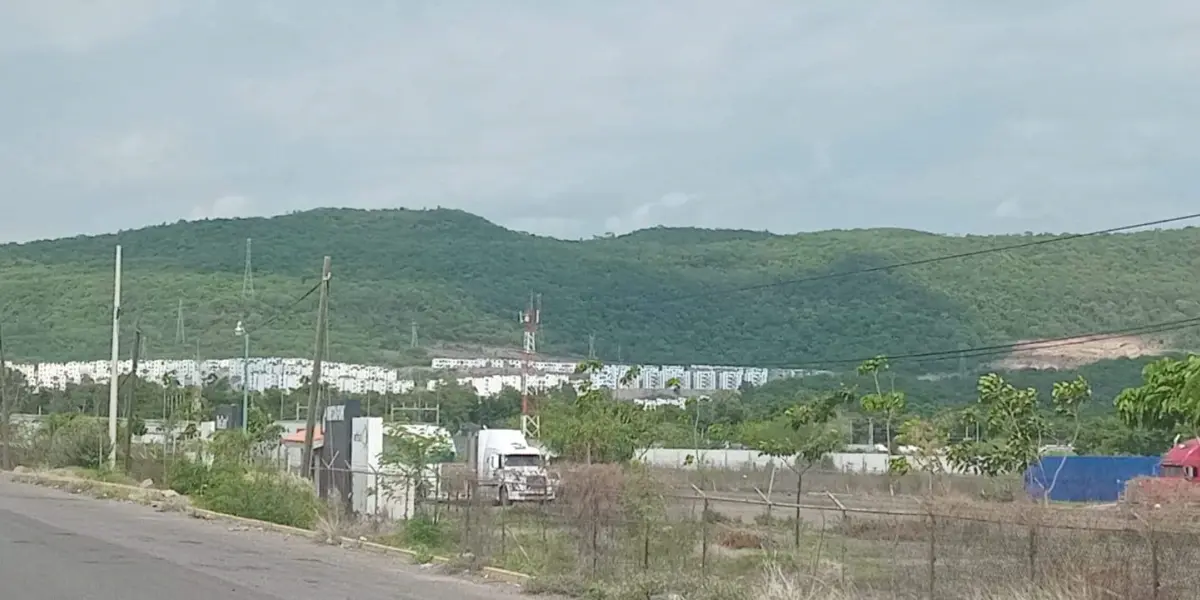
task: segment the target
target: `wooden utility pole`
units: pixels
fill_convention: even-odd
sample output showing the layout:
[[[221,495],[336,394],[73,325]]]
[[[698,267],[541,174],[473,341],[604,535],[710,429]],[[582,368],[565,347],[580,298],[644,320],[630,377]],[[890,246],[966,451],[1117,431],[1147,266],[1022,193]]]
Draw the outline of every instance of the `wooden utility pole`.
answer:
[[[10,437],[11,430],[10,425],[10,397],[7,391],[8,380],[7,365],[4,352],[2,325],[0,325],[0,436],[2,440],[3,446],[0,450],[0,467],[7,471],[12,469],[10,446],[11,442]]]
[[[131,466],[131,451],[133,418],[135,413],[136,393],[136,388],[138,381],[138,369],[142,339],[142,333],[139,326],[135,330],[135,338],[132,351],[131,366],[131,372],[127,381],[129,387],[124,408],[125,431],[123,438],[123,467],[125,473],[129,473]]]
[[[311,375],[304,444],[302,456],[302,467],[304,475],[311,478],[313,474],[312,465],[314,434],[317,423],[318,402],[321,379],[322,362],[326,345],[326,341],[329,294],[329,288],[331,277],[331,257],[327,256],[324,259],[320,286],[316,338],[313,366]]]

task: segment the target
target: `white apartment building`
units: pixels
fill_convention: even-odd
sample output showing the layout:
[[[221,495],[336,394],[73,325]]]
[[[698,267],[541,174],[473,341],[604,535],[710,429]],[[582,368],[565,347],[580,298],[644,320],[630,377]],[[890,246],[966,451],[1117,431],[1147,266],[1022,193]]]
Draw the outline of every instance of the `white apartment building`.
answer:
[[[250,389],[257,391],[272,389],[294,389],[302,386],[311,373],[312,360],[300,358],[269,357],[244,360],[240,358],[213,359],[201,361],[176,359],[139,361],[139,376],[161,382],[173,382],[186,386],[194,386],[209,378],[227,378],[234,387],[242,387],[244,371]],[[642,365],[633,381],[622,385],[621,381],[629,372],[632,365],[608,364],[589,376],[594,386],[615,389],[664,389],[672,379],[678,379],[682,389],[705,391],[714,390],[735,390],[744,384],[757,386],[779,377],[799,377],[831,373],[827,371],[787,370],[699,365]],[[324,379],[339,389],[352,393],[404,393],[415,389],[415,380],[401,378],[400,371],[384,367],[326,361],[323,366]],[[110,363],[106,361],[77,361],[62,363],[11,364],[34,388],[65,389],[68,385],[88,382],[106,383],[110,378]],[[534,389],[554,388],[570,382],[577,365],[572,362],[536,361],[529,385]],[[480,358],[467,359],[433,358],[430,367],[438,371],[457,371],[480,368],[519,370],[523,364],[517,359]],[[515,374],[457,377],[463,385],[471,385],[480,396],[494,396],[506,387],[520,389],[522,376]],[[118,361],[119,372],[129,372],[131,360]],[[435,380],[427,385],[434,390]]]

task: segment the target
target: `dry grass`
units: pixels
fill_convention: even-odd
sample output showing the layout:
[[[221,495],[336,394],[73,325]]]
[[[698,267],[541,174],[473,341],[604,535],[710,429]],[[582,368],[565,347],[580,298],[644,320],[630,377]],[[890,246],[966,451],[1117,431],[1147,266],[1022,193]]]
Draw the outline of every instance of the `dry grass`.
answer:
[[[1181,506],[1192,507],[1200,506],[1200,485],[1183,479],[1138,477],[1128,483],[1122,500],[1125,504],[1135,506],[1148,506],[1173,507],[1177,508]]]
[[[796,474],[784,467],[776,468],[773,480],[770,468],[722,469],[678,469],[653,467],[654,476],[667,487],[683,492],[691,492],[693,485],[710,494],[742,494],[757,497],[756,489],[765,492],[771,489],[771,497],[781,500],[795,498]],[[813,470],[804,474],[802,491],[804,495],[831,493],[882,499],[901,497],[928,496],[931,487],[928,475],[920,473],[899,476],[883,474],[860,473],[820,470]],[[992,478],[962,475],[939,475],[934,478],[933,489],[936,496],[1003,502],[1012,501],[1025,495],[1020,477],[1000,477]]]
[[[538,584],[592,597],[616,598],[677,593],[686,598],[927,598],[932,583],[936,598],[1083,600],[1151,598],[1157,580],[1159,600],[1194,598],[1189,565],[1200,560],[1200,534],[1164,534],[1170,523],[1194,520],[1166,510],[1142,511],[1054,505],[1027,501],[989,502],[960,494],[898,500],[873,513],[860,507],[871,506],[870,497],[840,497],[839,501],[815,502],[815,495],[804,499],[815,505],[801,510],[799,522],[792,506],[774,504],[767,519],[767,506],[748,499],[689,499],[662,513],[633,510],[630,474],[611,469],[563,476],[571,491],[548,518],[577,545],[572,567],[554,574],[556,585]],[[712,582],[736,581],[739,590],[754,590],[754,595],[708,596]],[[842,511],[837,502],[856,503],[860,508]],[[592,512],[598,493],[604,510]],[[972,595],[972,590],[988,590],[990,595]]]

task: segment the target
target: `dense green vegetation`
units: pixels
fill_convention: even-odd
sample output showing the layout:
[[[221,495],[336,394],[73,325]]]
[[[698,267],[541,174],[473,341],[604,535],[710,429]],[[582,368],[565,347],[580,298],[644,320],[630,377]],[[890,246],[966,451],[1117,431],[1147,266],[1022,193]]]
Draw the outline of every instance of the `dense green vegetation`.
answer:
[[[778,380],[763,386],[718,392],[683,409],[666,407],[655,410],[657,426],[652,443],[669,447],[720,446],[731,441],[714,433],[736,429],[747,423],[770,421],[797,403],[798,399],[825,396],[847,390],[857,397],[876,392],[872,375],[851,373]],[[1146,360],[1120,360],[1094,364],[1074,372],[1015,372],[1004,375],[1007,382],[1018,389],[1033,389],[1049,398],[1056,382],[1082,377],[1089,383],[1091,401],[1082,407],[1080,417],[1086,425],[1075,444],[1083,452],[1103,454],[1158,454],[1180,427],[1159,422],[1136,425],[1134,417],[1121,419],[1112,409],[1117,398],[1143,381],[1143,370],[1156,364]],[[960,375],[931,379],[885,369],[879,374],[883,389],[900,391],[906,400],[889,425],[879,414],[869,414],[860,401],[843,406],[839,423],[847,443],[867,443],[873,425],[875,441],[896,437],[901,423],[911,417],[945,422],[979,399],[978,376]],[[519,392],[510,388],[484,401],[469,387],[446,380],[437,390],[398,394],[351,394],[325,385],[324,399],[359,399],[366,413],[375,416],[428,419],[433,413],[392,412],[391,407],[439,406],[439,422],[454,432],[465,426],[518,427],[521,402]],[[165,418],[176,422],[211,419],[215,406],[241,403],[241,393],[225,379],[210,380],[201,390],[141,379],[135,382],[127,379],[122,382],[121,404],[133,398],[136,420]],[[5,392],[13,413],[105,416],[110,392],[107,384],[70,385],[64,390],[31,390],[19,372],[9,370]],[[291,390],[274,389],[251,394],[252,422],[297,418],[297,407],[308,404],[309,388]],[[568,386],[549,392],[535,401],[544,411],[574,403],[577,394]],[[978,433],[968,426],[948,429],[949,437],[958,439]],[[1158,406],[1150,402],[1125,402],[1129,406]],[[554,427],[552,415],[543,427]],[[88,451],[98,446],[89,440]]]
[[[332,360],[411,364],[425,356],[409,349],[410,322],[418,323],[422,342],[515,347],[521,342],[516,316],[532,291],[543,294],[542,352],[584,356],[592,332],[601,358],[650,363],[730,363],[774,365],[957,348],[1142,325],[1200,315],[1200,258],[1184,249],[1198,247],[1200,228],[1097,237],[892,271],[729,293],[720,290],[1006,245],[1034,238],[1025,236],[945,236],[889,229],[774,235],[758,232],[651,229],[624,236],[569,242],[511,231],[459,210],[316,210],[274,218],[179,223],[113,234],[0,246],[0,300],[9,355],[14,359],[54,361],[108,356],[113,246],[125,247],[125,327],[137,321],[147,334],[147,356],[239,356],[242,344],[232,331],[240,316],[244,239],[254,238],[255,296],[248,309],[250,324],[263,322],[316,284],[323,255],[333,256],[330,350]],[[308,298],[253,334],[253,355],[311,355],[316,298]],[[176,310],[183,300],[188,343],[176,344]],[[1196,337],[1176,337],[1176,345],[1192,345]]]

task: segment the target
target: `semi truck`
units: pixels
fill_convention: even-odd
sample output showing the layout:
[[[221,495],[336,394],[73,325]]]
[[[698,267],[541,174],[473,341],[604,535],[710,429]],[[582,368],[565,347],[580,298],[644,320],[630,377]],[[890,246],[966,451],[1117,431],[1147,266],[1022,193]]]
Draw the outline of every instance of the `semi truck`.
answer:
[[[1192,482],[1200,481],[1200,438],[1182,442],[1177,441],[1169,451],[1163,455],[1160,467],[1160,477],[1165,478],[1182,479]]]
[[[501,505],[508,505],[515,502],[548,502],[554,500],[558,481],[546,468],[546,454],[530,444],[521,431],[514,429],[481,429],[468,436],[467,443],[468,466],[473,470],[477,493]]]
[[[1136,478],[1128,482],[1125,492],[1124,498],[1127,503],[1161,506],[1167,504],[1189,503],[1200,500],[1200,458],[1200,438],[1181,442],[1177,439],[1170,449],[1162,456],[1158,468],[1157,476]]]

